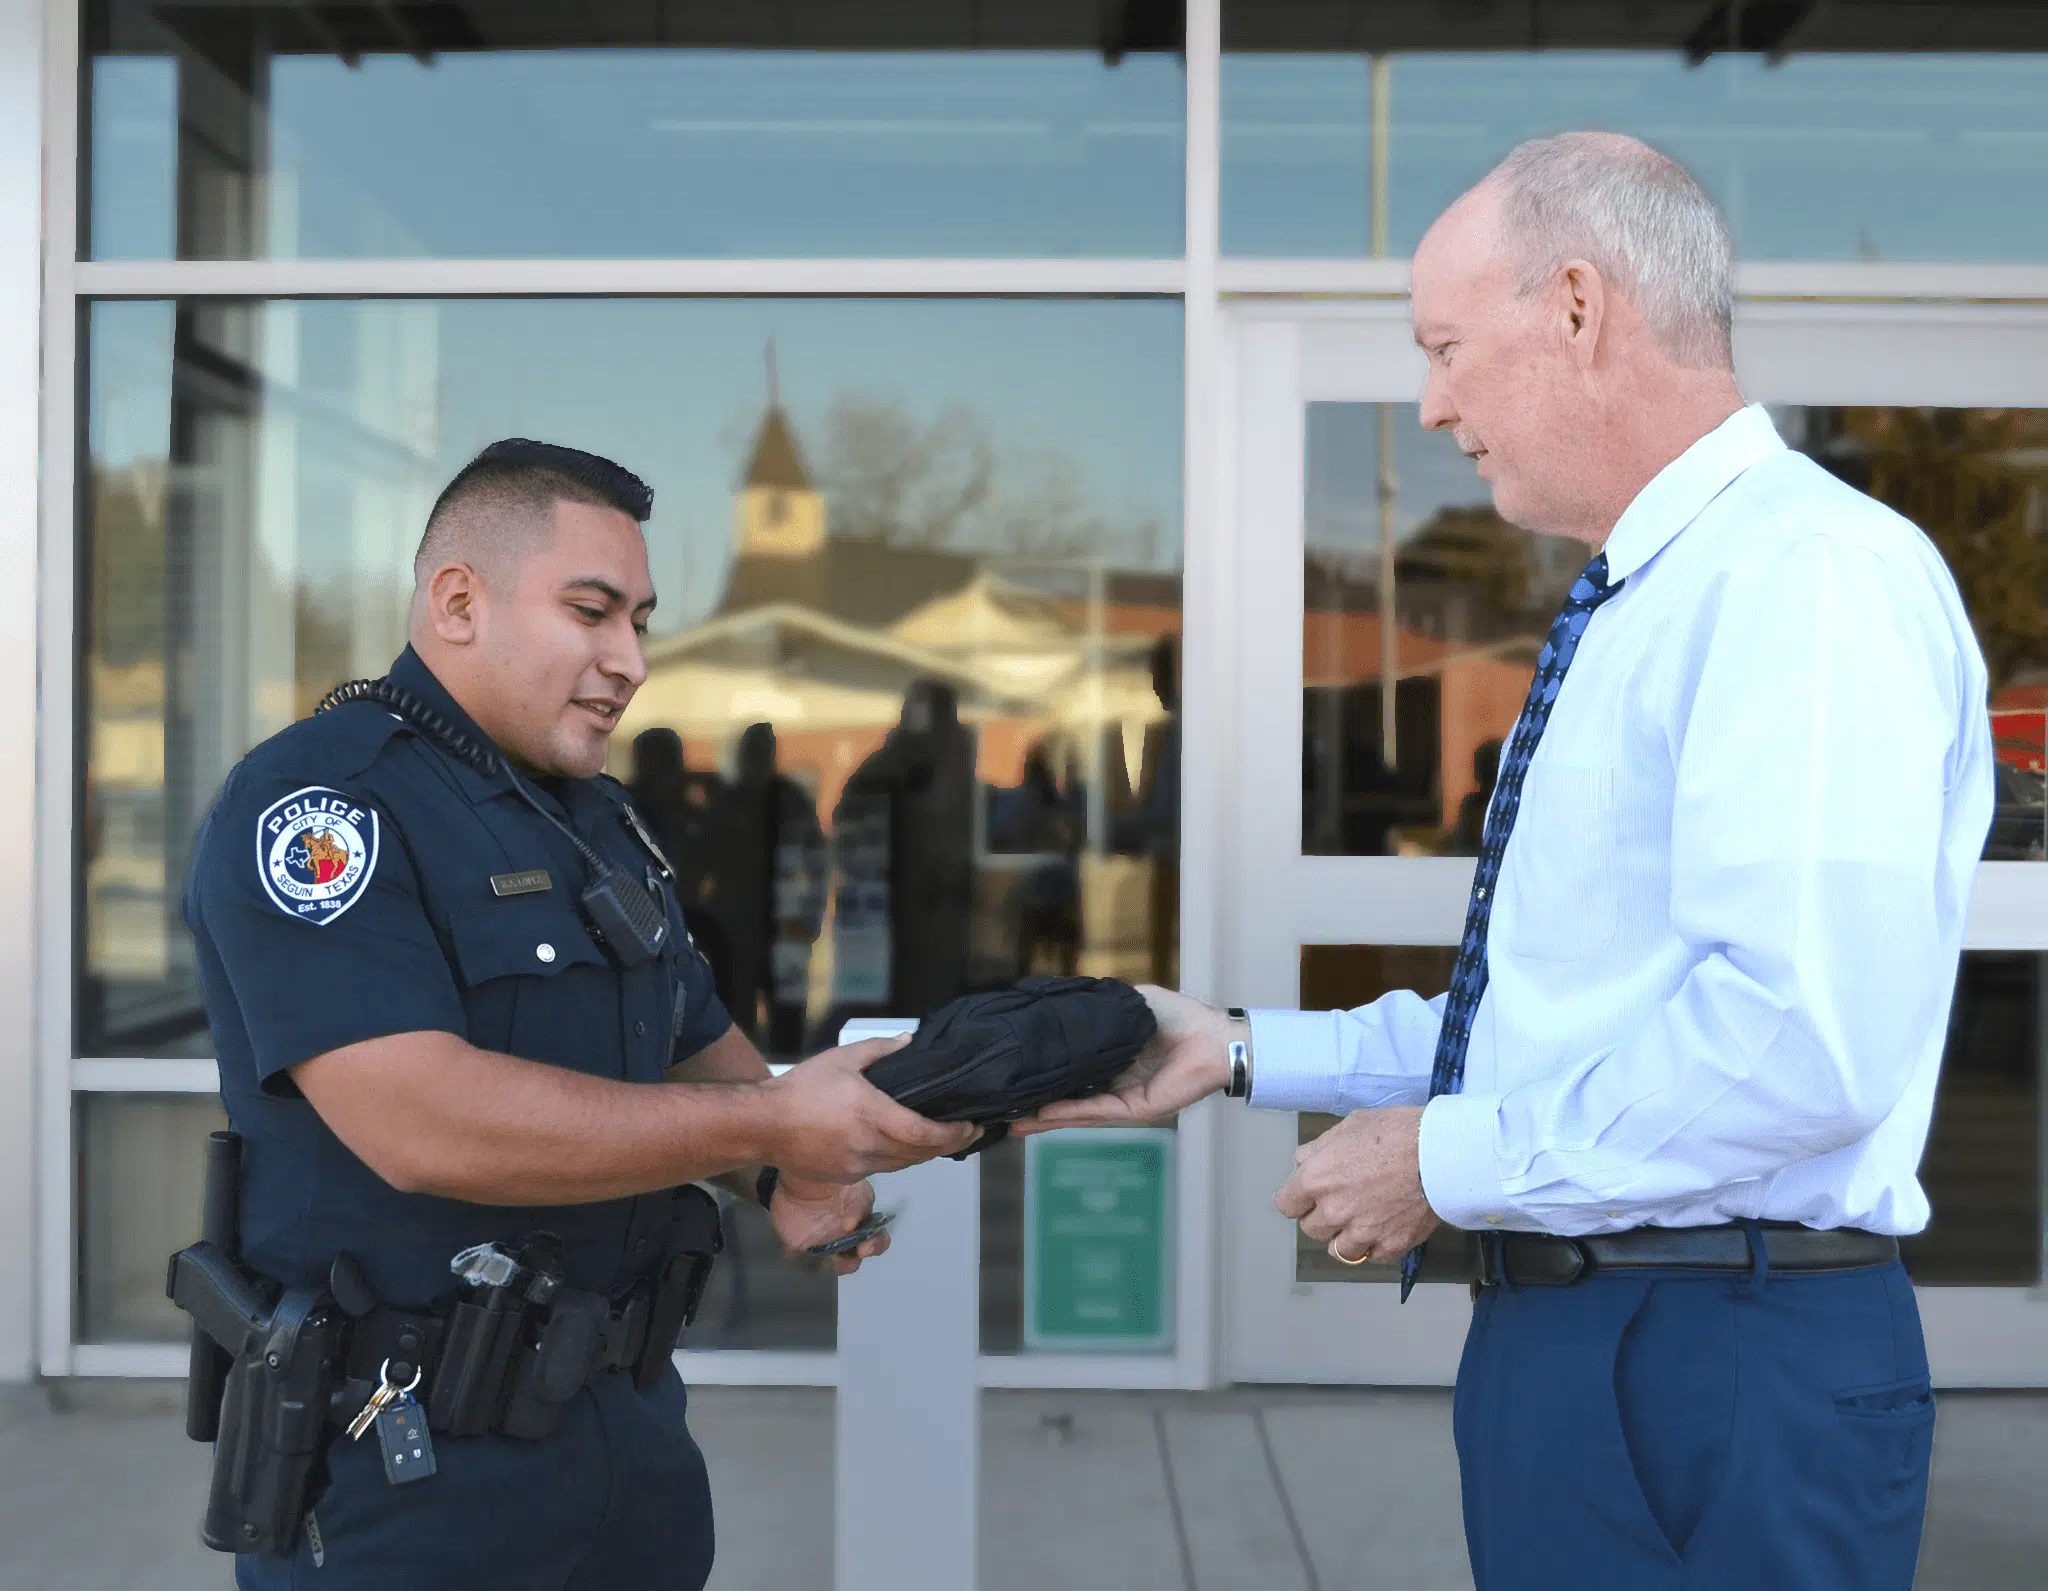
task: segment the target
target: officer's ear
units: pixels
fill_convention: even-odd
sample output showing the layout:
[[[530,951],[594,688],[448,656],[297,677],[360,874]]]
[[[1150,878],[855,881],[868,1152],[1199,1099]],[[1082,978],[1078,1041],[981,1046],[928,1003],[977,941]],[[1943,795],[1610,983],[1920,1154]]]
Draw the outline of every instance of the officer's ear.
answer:
[[[434,634],[445,643],[456,645],[469,644],[476,636],[484,582],[478,573],[466,563],[452,562],[435,571],[426,589],[426,619]]]

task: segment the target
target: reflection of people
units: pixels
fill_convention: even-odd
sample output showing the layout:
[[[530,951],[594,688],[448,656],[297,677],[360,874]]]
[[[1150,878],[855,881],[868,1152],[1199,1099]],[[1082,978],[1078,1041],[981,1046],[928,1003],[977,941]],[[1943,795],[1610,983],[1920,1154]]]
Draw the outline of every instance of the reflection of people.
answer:
[[[957,697],[951,685],[922,679],[909,687],[898,724],[848,780],[834,816],[833,838],[838,877],[834,918],[835,1006],[921,1017],[966,988],[972,881],[972,830],[976,756],[972,735],[958,720]]]
[[[1432,227],[1413,256],[1411,312],[1429,366],[1421,417],[1476,458],[1505,520],[1597,549],[1554,622],[1501,768],[1449,994],[1394,993],[1356,1012],[1233,1014],[1155,991],[1164,1037],[1105,1100],[1049,1107],[1038,1125],[1153,1118],[1222,1087],[1272,1109],[1353,1112],[1304,1151],[1277,1204],[1345,1263],[1403,1260],[1443,1219],[1478,1234],[1479,1282],[1455,1419],[1473,1574],[1480,1587],[1911,1585],[1920,1537],[1934,1414],[1921,1326],[1896,1241],[1929,1217],[1915,1168],[1927,1136],[1970,890],[1993,802],[1985,668],[1953,579],[1916,528],[1785,448],[1763,408],[1745,407],[1732,370],[1730,235],[1714,204],[1676,163],[1615,134],[1569,134],[1524,145]]]
[[[657,727],[634,736],[633,764],[627,792],[675,870],[674,886],[690,936],[712,970],[716,992],[729,1013],[738,1011],[734,996],[732,952],[728,938],[712,906],[713,860],[725,851],[723,780],[687,769],[681,737],[672,729]]]
[[[1178,947],[1181,718],[1179,688],[1179,637],[1169,634],[1156,641],[1150,659],[1153,689],[1167,717],[1147,727],[1143,744],[1139,784],[1130,812],[1115,820],[1116,849],[1150,856],[1153,864],[1149,884],[1149,933],[1152,979],[1165,984],[1176,980]]]
[[[989,826],[989,848],[995,852],[1031,855],[1042,859],[1023,878],[1016,892],[1016,965],[1019,976],[1040,973],[1072,975],[1078,966],[1081,939],[1079,850],[1085,817],[1073,793],[1063,791],[1053,768],[1051,748],[1042,739],[1029,749],[1018,786],[992,792]]]
[[[436,502],[417,559],[410,642],[375,697],[322,711],[259,746],[232,771],[199,837],[186,898],[228,1113],[243,1140],[238,1220],[243,1262],[281,1288],[323,1289],[345,1253],[382,1310],[355,1309],[333,1368],[338,1419],[411,1367],[438,1446],[438,1470],[391,1485],[377,1438],[352,1442],[323,1431],[325,1489],[281,1509],[290,1541],[237,1562],[239,1586],[661,1585],[695,1591],[712,1567],[711,1497],[660,1322],[682,1217],[705,1212],[683,1185],[713,1176],[768,1196],[777,1234],[799,1249],[851,1231],[873,1205],[862,1176],[961,1148],[973,1135],[902,1110],[858,1075],[888,1044],[835,1049],[772,1080],[758,1052],[731,1027],[619,788],[600,778],[610,733],[647,672],[638,632],[654,602],[641,530],[652,494],[615,463],[523,440],[493,445]],[[516,1274],[456,1305],[451,1258],[484,1243],[558,1277],[546,1291]],[[654,906],[630,931],[584,914],[595,857],[620,889],[649,889]],[[301,861],[298,836],[317,828],[348,860],[323,880]],[[252,1399],[276,1396],[263,1362],[236,1373]],[[476,1345],[458,1375],[437,1344]],[[274,1435],[295,1423],[280,1403],[258,1427]],[[460,1441],[440,1430],[452,1403],[466,1411]],[[782,1165],[779,1185],[748,1163],[766,1154]]]
[[[814,801],[801,785],[779,771],[776,735],[770,723],[750,725],[740,736],[735,777],[726,796],[726,841],[721,857],[718,911],[733,948],[735,1019],[746,1032],[760,1034],[773,1052],[794,1053],[802,1044],[812,950],[823,919],[827,852]]]
[[[1498,779],[1502,746],[1499,740],[1486,740],[1474,751],[1472,767],[1477,788],[1462,798],[1456,820],[1442,846],[1442,854],[1450,856],[1476,856],[1480,854],[1485,817]]]

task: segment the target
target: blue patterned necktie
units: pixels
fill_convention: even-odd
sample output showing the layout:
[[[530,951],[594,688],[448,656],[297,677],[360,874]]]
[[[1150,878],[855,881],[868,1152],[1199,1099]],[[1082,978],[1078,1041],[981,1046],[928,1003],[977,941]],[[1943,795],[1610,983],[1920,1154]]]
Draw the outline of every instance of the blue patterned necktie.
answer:
[[[1485,822],[1473,888],[1433,1064],[1429,1093],[1430,1098],[1460,1090],[1472,1025],[1488,982],[1486,944],[1495,888],[1529,767],[1568,669],[1594,611],[1621,588],[1622,582],[1608,584],[1605,552],[1594,557],[1575,582],[1539,654],[1532,683],[1500,765],[1495,794]],[[1422,1250],[1418,1247],[1404,1255],[1401,1271],[1401,1298],[1405,1302],[1419,1274]]]

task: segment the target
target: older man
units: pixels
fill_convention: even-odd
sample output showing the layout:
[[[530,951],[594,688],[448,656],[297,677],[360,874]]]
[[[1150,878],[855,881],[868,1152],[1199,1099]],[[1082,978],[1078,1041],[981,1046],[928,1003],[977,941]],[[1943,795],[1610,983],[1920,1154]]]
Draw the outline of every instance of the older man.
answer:
[[[1109,1098],[1050,1108],[1034,1127],[1161,1116],[1221,1088],[1263,1107],[1353,1112],[1301,1154],[1278,1207],[1345,1262],[1408,1256],[1442,1220],[1482,1233],[1483,1270],[1454,1405],[1469,1550],[1478,1587],[1908,1587],[1915,1571],[1934,1415],[1920,1323],[1895,1242],[1929,1215],[1915,1172],[1928,1126],[1969,892],[1993,803],[1984,669],[1953,580],[1919,531],[1784,447],[1763,410],[1743,403],[1730,362],[1731,246],[1724,218],[1683,169],[1631,139],[1579,132],[1524,145],[1434,224],[1413,261],[1412,324],[1429,363],[1421,419],[1456,436],[1511,522],[1593,550],[1546,641],[1490,807],[1451,990],[1430,1000],[1402,991],[1349,1013],[1225,1012],[1158,990],[1162,1036]]]

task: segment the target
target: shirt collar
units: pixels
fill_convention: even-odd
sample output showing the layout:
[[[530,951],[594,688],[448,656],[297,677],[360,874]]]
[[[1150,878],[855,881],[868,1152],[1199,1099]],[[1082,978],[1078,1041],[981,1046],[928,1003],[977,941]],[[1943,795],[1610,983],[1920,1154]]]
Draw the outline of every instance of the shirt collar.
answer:
[[[489,775],[459,756],[446,757],[462,788],[473,804],[515,791],[503,752],[467,713],[409,644],[388,670],[387,677],[422,700],[432,710],[447,720],[457,731],[494,752],[499,759],[498,771]],[[588,779],[538,780],[529,776],[520,782],[545,805],[555,806],[563,815],[578,819],[586,813],[594,781]]]
[[[502,765],[502,754],[409,644],[389,668],[387,678],[419,698],[427,707],[448,721],[457,731],[501,757],[500,770],[489,775],[459,756],[449,755],[446,759],[462,788],[474,804],[511,790],[510,780]]]
[[[1698,516],[1715,497],[1750,467],[1770,455],[1786,449],[1763,405],[1752,404],[1740,409],[1663,468],[1639,493],[1619,519],[1604,546],[1609,581],[1620,581],[1643,567]]]

